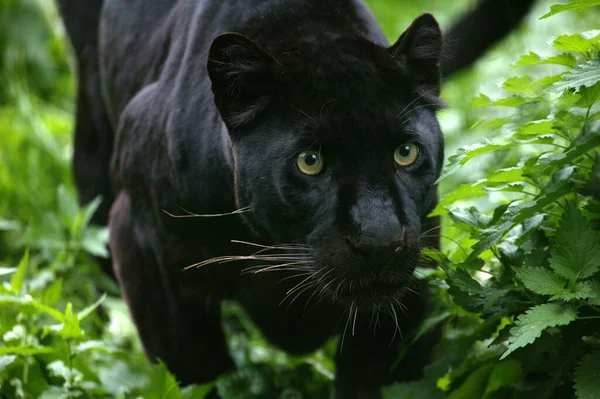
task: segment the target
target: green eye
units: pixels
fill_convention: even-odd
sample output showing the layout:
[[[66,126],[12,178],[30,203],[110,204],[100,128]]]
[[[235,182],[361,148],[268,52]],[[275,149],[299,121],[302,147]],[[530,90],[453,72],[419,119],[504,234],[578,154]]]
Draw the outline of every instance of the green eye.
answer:
[[[395,162],[400,166],[405,167],[409,166],[415,163],[419,156],[420,152],[419,146],[417,144],[410,142],[401,144],[395,151],[394,156]]]
[[[302,173],[309,175],[317,175],[322,171],[324,166],[323,159],[320,153],[316,151],[311,150],[307,150],[302,152],[297,156],[296,160],[296,164]]]

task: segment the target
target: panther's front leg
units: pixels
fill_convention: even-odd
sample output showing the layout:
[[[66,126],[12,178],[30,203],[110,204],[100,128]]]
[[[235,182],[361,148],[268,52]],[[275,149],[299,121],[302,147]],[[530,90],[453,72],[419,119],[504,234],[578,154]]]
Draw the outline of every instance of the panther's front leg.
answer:
[[[221,374],[232,369],[234,365],[228,353],[220,317],[220,303],[200,293],[192,300],[184,298],[182,291],[184,274],[178,273],[168,273],[165,269],[165,259],[160,259],[160,248],[151,245],[153,230],[140,228],[141,218],[133,219],[129,195],[121,193],[112,208],[110,220],[111,245],[114,269],[122,290],[123,295],[136,325],[146,353],[152,362],[163,361],[182,384],[201,383],[209,382]]]

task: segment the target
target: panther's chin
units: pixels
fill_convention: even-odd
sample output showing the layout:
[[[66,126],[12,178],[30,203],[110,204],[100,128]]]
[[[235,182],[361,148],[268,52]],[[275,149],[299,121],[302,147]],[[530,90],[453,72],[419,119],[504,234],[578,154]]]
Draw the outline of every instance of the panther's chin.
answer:
[[[334,302],[347,307],[377,308],[400,303],[405,296],[417,293],[413,279],[404,277],[403,279],[375,279],[363,278],[348,280],[339,285],[327,290],[326,294]]]

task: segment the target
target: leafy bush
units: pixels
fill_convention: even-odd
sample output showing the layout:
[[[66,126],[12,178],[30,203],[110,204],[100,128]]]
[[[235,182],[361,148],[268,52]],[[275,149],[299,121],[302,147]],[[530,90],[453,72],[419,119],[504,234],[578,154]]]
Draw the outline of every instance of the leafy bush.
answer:
[[[502,85],[508,96],[493,99],[482,94],[466,107],[463,97],[494,70],[505,73],[505,61],[488,58],[485,74],[477,71],[448,84],[445,94],[458,111],[444,115],[450,149],[479,135],[489,139],[460,148],[450,157],[441,181],[442,191],[447,193],[434,213],[443,216],[444,252],[426,252],[440,263],[441,269],[425,275],[434,290],[436,308],[410,342],[439,324],[445,332],[424,380],[384,388],[385,397],[402,399],[557,398],[600,399],[600,236],[600,169],[596,150],[600,145],[600,30],[555,37],[553,55],[529,53],[515,62],[514,70],[528,73],[506,79]],[[229,345],[238,370],[207,385],[180,389],[164,365],[150,366],[142,353],[138,338],[114,283],[104,277],[88,255],[106,256],[107,229],[88,225],[97,201],[82,209],[77,204],[70,170],[74,79],[68,62],[66,40],[50,0],[0,0],[0,142],[0,262],[0,368],[0,398],[202,398],[213,385],[224,398],[330,398],[336,341],[308,357],[291,357],[269,346],[237,305],[228,303],[224,309]],[[391,38],[397,35],[420,6],[415,2],[406,2],[404,13],[398,12],[397,0],[370,0]],[[579,0],[552,8],[553,12],[598,4],[597,0]],[[455,2],[436,0],[437,6],[448,9],[442,20],[460,12]],[[476,122],[466,135],[454,134],[470,120]],[[447,117],[458,113],[468,116],[458,124]],[[508,52],[516,47],[509,42],[496,52]],[[584,26],[585,14],[569,21]],[[457,2],[464,7],[472,0]]]
[[[482,94],[472,101],[475,107],[512,107],[509,116],[488,119],[477,127],[493,138],[460,148],[450,157],[440,180],[447,178],[475,158],[481,158],[482,178],[461,185],[443,198],[432,214],[449,216],[454,230],[455,248],[447,253],[429,251],[426,255],[440,262],[442,270],[429,277],[432,283],[441,289],[437,294],[439,308],[429,323],[447,321],[445,338],[438,349],[438,360],[427,369],[427,378],[420,383],[398,384],[385,390],[387,398],[465,398],[600,398],[600,162],[600,30],[555,37],[551,45],[561,53],[547,57],[531,52],[514,63],[513,69],[529,68],[532,74],[509,77],[502,86],[509,96],[494,99]],[[489,199],[487,211],[467,204],[474,196]],[[561,72],[542,73],[540,65],[559,65]],[[576,6],[555,5],[547,17]],[[580,9],[600,2],[575,2]]]

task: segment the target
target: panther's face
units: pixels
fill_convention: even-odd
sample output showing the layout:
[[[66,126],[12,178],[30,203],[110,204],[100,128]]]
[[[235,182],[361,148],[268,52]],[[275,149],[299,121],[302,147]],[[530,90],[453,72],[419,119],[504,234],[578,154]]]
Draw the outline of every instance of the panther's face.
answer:
[[[377,306],[399,297],[407,289],[419,257],[424,220],[436,202],[436,180],[439,175],[443,158],[443,138],[434,113],[439,106],[439,72],[437,68],[441,38],[437,24],[431,16],[425,15],[418,19],[391,49],[381,48],[363,39],[337,39],[320,47],[314,44],[289,51],[284,59],[274,60],[247,38],[236,34],[221,35],[213,44],[209,66],[216,103],[230,133],[235,163],[235,187],[238,206],[251,208],[242,216],[263,241],[278,244],[278,249],[262,253],[272,255],[274,269],[306,270],[309,276],[302,288],[316,290],[321,295],[345,304],[371,303]]]

